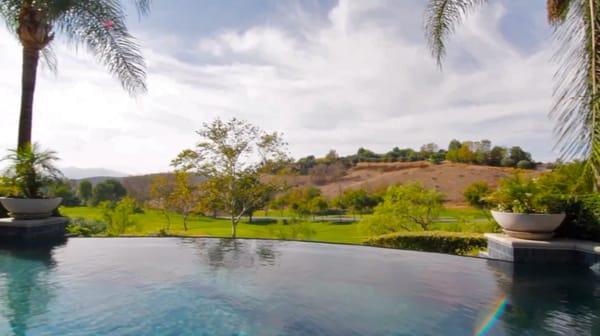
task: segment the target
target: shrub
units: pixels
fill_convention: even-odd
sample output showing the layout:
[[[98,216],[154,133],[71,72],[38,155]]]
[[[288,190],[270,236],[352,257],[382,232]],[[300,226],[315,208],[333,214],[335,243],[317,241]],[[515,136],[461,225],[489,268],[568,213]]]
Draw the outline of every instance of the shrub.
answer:
[[[67,227],[67,232],[75,235],[88,237],[89,236],[105,233],[107,229],[107,225],[106,222],[99,220],[89,220],[79,217],[72,219]]]
[[[126,197],[115,204],[108,201],[101,202],[99,206],[102,212],[103,217],[107,224],[107,228],[106,231],[109,236],[114,236],[123,234],[129,228],[135,225],[135,223],[132,217],[135,212],[135,202],[132,198]]]
[[[486,248],[487,244],[487,240],[481,234],[469,233],[462,233],[435,231],[424,231],[422,232],[399,232],[380,236],[372,238],[364,242],[365,245],[400,249],[407,249],[420,251],[433,252],[461,255],[468,255],[472,254],[474,250]]]
[[[559,228],[556,233],[557,236],[570,238],[600,241],[600,195],[596,194],[590,194],[592,195],[585,196],[573,197],[568,203],[566,209],[566,218],[564,222]]]
[[[535,164],[533,162],[526,160],[520,160],[522,161],[518,161],[516,167],[522,169],[531,169],[535,168]]]
[[[483,209],[489,207],[489,202],[486,198],[492,193],[492,189],[490,187],[485,181],[479,181],[473,183],[464,190],[463,195],[468,203],[472,206],[479,209]]]
[[[514,167],[516,163],[513,159],[509,158],[505,158],[500,161],[500,165],[504,167]]]

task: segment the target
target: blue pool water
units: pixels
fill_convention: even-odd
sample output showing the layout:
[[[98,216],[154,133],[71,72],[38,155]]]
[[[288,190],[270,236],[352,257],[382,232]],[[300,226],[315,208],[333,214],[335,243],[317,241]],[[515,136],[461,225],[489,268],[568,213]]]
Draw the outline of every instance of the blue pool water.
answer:
[[[0,247],[0,335],[595,335],[600,335],[600,276],[591,269],[548,267],[514,267],[510,264],[463,257],[364,247],[288,242],[249,240],[150,238],[132,239],[70,239],[66,244],[45,248],[18,248]]]

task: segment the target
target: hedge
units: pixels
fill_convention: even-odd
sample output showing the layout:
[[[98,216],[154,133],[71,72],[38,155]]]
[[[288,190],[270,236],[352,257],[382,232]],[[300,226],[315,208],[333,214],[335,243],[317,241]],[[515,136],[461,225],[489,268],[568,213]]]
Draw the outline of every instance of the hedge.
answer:
[[[364,242],[365,245],[400,249],[404,249],[460,255],[470,255],[474,250],[486,248],[487,242],[482,234],[472,233],[453,232],[431,231],[420,231],[418,232],[400,232],[388,234],[372,238]]]

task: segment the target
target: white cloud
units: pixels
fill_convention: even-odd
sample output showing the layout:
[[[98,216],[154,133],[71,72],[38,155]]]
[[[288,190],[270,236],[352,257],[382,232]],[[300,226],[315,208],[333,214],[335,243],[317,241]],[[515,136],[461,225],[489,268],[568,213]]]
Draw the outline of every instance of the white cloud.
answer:
[[[193,131],[216,116],[244,118],[269,130],[283,130],[295,156],[325,153],[330,147],[347,154],[361,146],[384,152],[394,146],[416,146],[433,140],[443,146],[452,138],[467,139],[487,138],[504,145],[518,144],[532,150],[538,159],[550,159],[551,125],[546,116],[551,102],[552,68],[548,49],[525,54],[503,38],[498,25],[506,11],[502,5],[488,6],[465,22],[451,42],[448,60],[443,72],[438,71],[420,36],[421,5],[397,5],[396,1],[341,1],[330,13],[326,22],[314,22],[303,17],[295,21],[293,30],[272,26],[256,26],[244,31],[228,30],[197,42],[197,59],[183,61],[174,57],[176,50],[186,45],[172,36],[141,36],[149,66],[149,94],[135,99],[129,98],[116,81],[88,57],[58,45],[59,71],[57,76],[43,72],[39,79],[35,107],[34,139],[58,151],[68,166],[103,167],[134,173],[164,170],[179,150],[193,145],[196,139]],[[19,97],[20,47],[6,31],[0,30],[0,91],[2,114],[0,129],[0,147],[14,147]]]

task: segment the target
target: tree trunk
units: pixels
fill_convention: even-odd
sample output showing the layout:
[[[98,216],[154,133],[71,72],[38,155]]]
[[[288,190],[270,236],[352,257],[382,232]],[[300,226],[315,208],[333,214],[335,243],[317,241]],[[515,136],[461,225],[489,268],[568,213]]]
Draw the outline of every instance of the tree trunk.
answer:
[[[23,47],[22,64],[22,81],[21,104],[18,137],[18,148],[24,148],[31,143],[32,124],[33,104],[34,95],[36,80],[36,76],[39,58],[39,50],[29,47]]]

